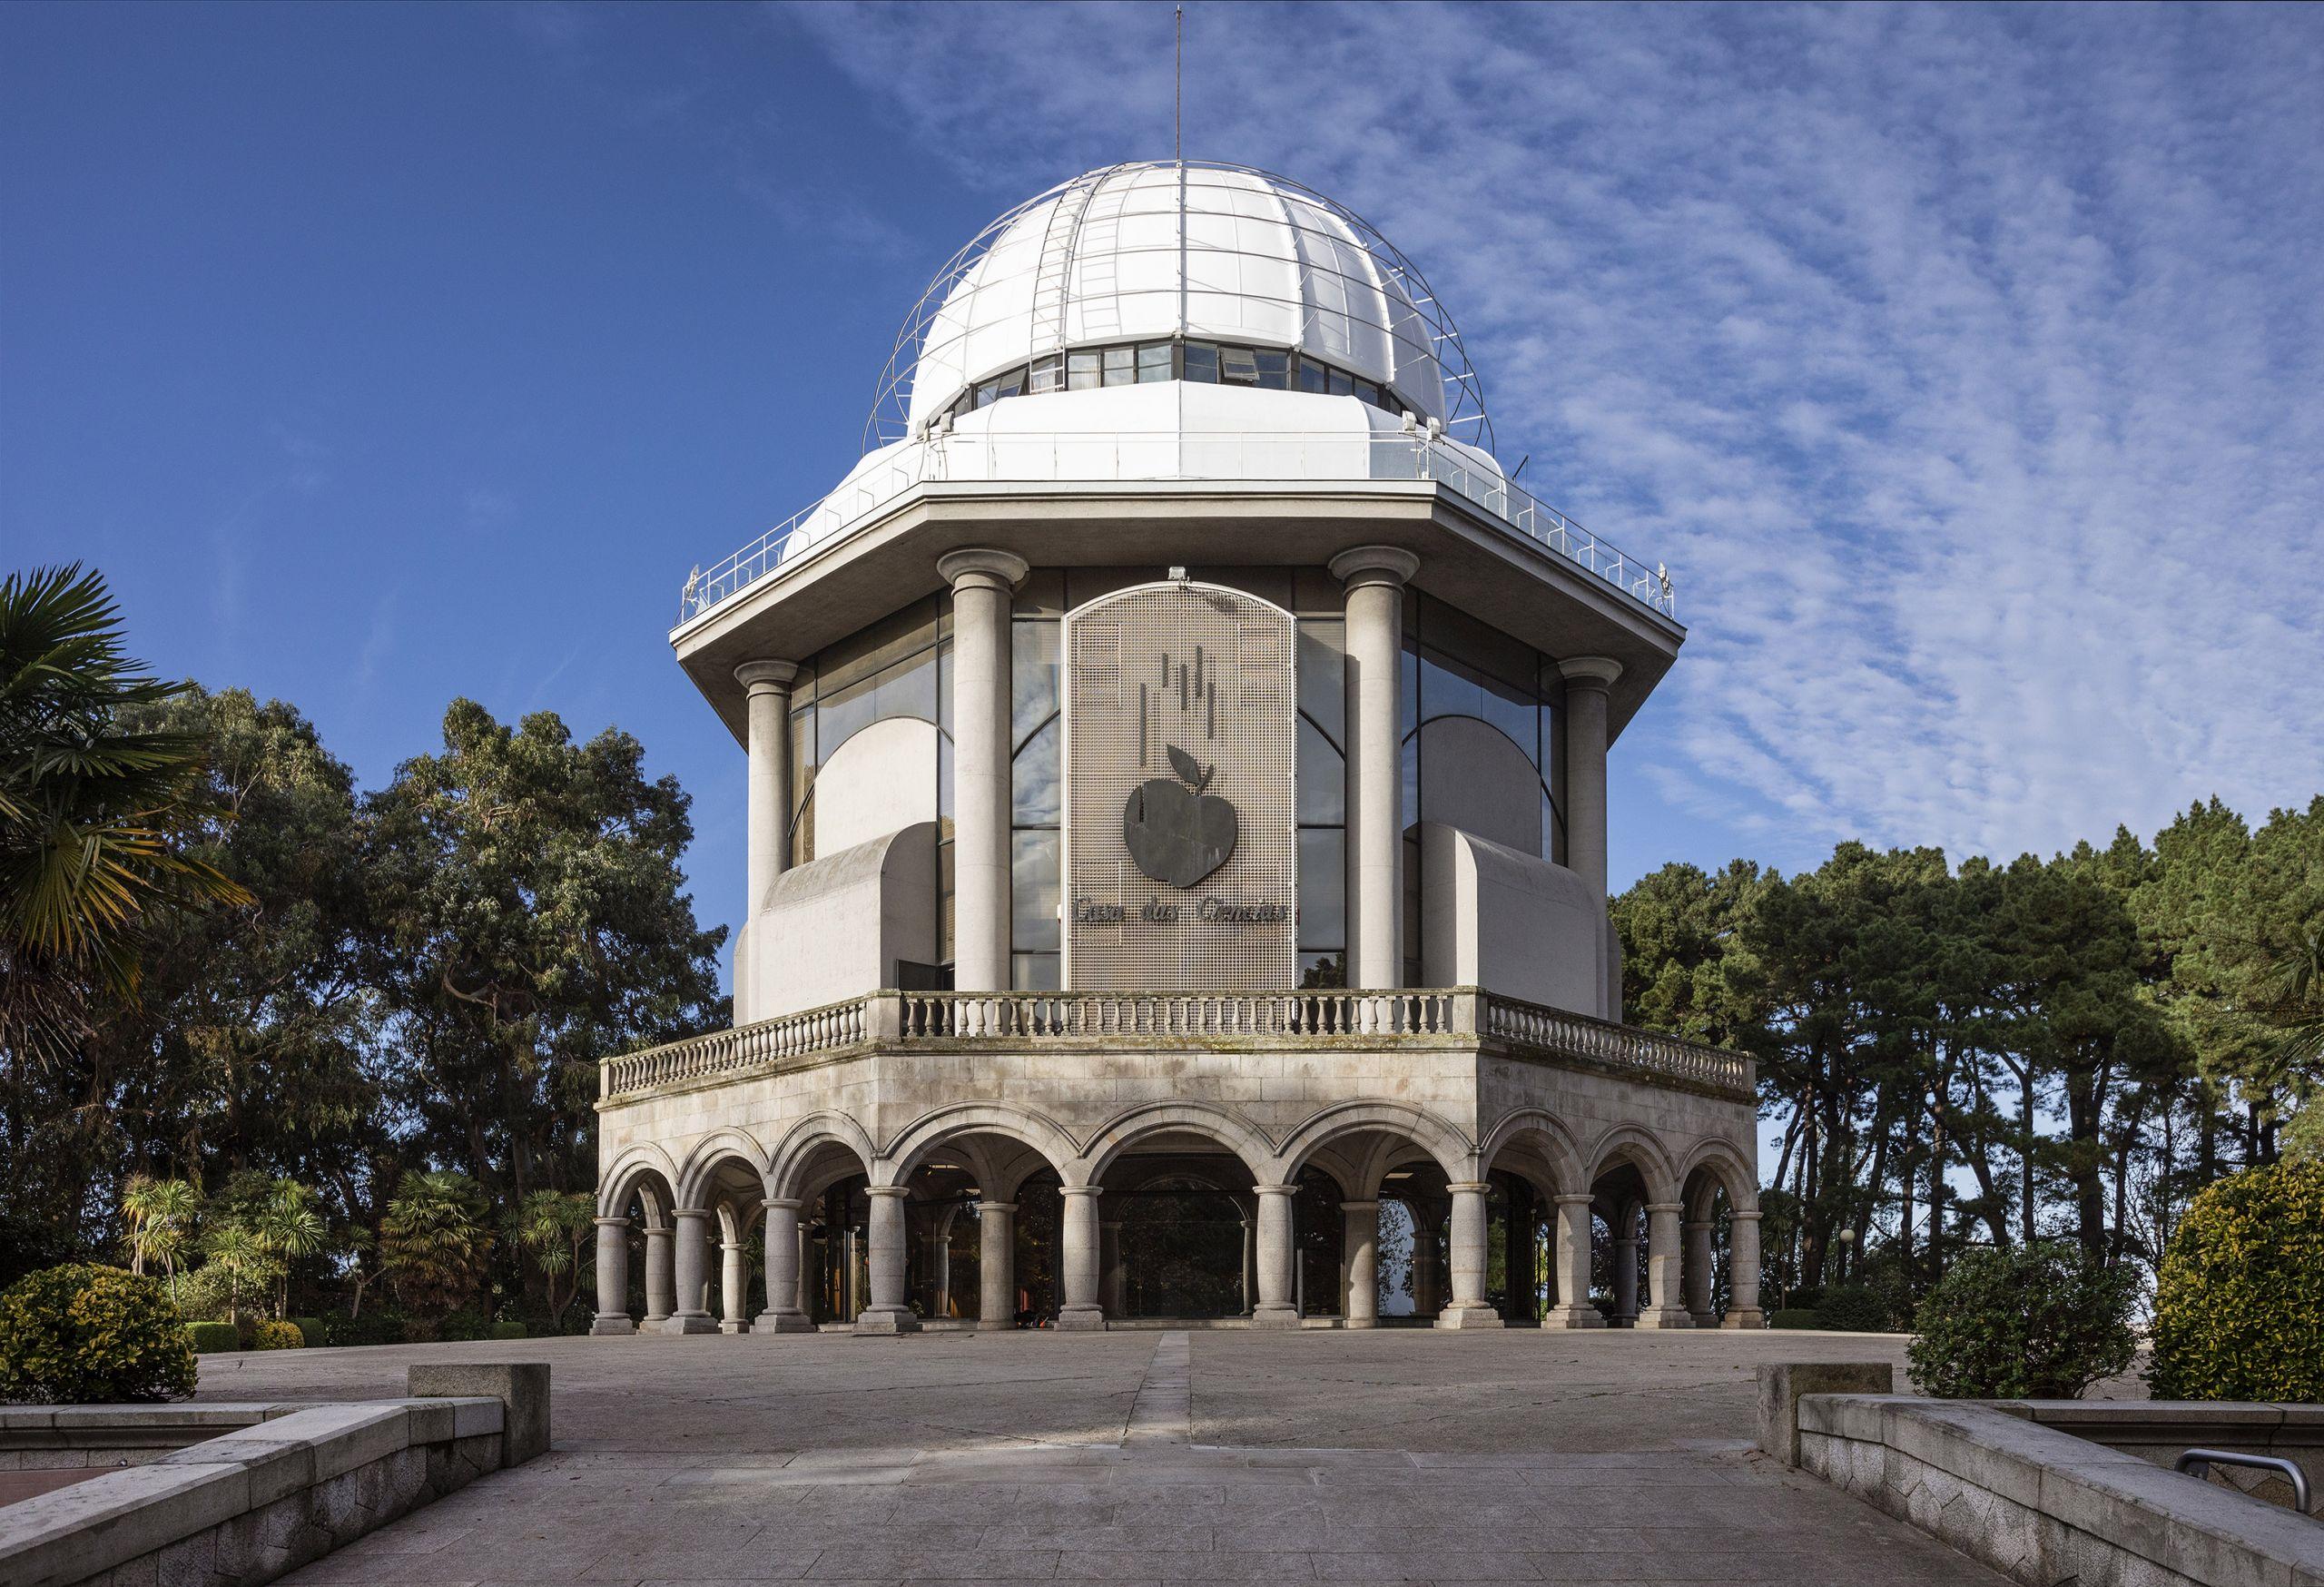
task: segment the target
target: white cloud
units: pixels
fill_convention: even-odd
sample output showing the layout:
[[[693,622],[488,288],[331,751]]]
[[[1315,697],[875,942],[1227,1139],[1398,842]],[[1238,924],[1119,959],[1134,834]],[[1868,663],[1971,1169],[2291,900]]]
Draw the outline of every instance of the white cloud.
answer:
[[[1657,742],[1625,745],[1674,806],[1722,817],[1795,864],[1842,836],[2009,854],[2156,824],[2213,791],[2253,813],[2324,785],[2323,281],[2315,216],[2324,212],[2324,30],[2302,10],[1195,8],[1189,16],[1187,153],[1283,170],[1362,211],[1419,261],[1462,320],[1509,459],[1531,452],[1525,483],[1637,552],[1671,563],[1692,634]],[[1003,206],[1087,165],[1168,153],[1169,9],[1056,5],[787,13],[913,128],[933,159]]]

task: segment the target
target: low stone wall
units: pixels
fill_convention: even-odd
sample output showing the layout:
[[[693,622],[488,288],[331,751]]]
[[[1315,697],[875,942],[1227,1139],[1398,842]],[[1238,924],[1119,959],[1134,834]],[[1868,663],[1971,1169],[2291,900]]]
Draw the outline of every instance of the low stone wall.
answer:
[[[2028,1400],[1981,1402],[2004,1412],[2169,1468],[2186,1449],[2198,1447],[2287,1459],[2300,1466],[2309,1484],[2312,1514],[2324,1515],[2324,1405],[2233,1402]],[[2295,1500],[2291,1484],[2281,1475],[2249,1468],[2217,1465],[2212,1478],[2270,1503],[2289,1506]]]
[[[458,1395],[333,1405],[239,1405],[13,1408],[0,1413],[0,1444],[22,1470],[97,1464],[127,1466],[0,1509],[0,1582],[10,1587],[151,1587],[158,1582],[233,1587],[266,1582],[488,1473],[545,1451],[549,1438],[547,1366],[468,1366],[458,1385],[427,1384],[415,1367],[413,1390],[467,1388]]]
[[[2324,1525],[2225,1486],[2204,1483],[2050,1426],[2014,1406],[1902,1396],[1808,1394],[1797,1401],[1798,1464],[2020,1582],[2046,1587],[2071,1580],[2079,1587],[2324,1587]]]

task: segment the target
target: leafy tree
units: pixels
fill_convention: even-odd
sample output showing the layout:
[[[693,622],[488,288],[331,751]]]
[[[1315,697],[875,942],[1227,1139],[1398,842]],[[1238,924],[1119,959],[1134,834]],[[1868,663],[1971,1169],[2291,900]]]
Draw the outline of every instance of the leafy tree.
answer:
[[[314,1191],[292,1179],[277,1179],[249,1225],[262,1247],[279,1263],[275,1315],[277,1321],[288,1317],[289,1266],[292,1261],[316,1255],[325,1248],[329,1234]]]
[[[285,1266],[250,1223],[237,1217],[214,1223],[203,1235],[202,1246],[205,1259],[202,1271],[222,1282],[227,1300],[228,1321],[239,1323],[245,1302],[264,1295],[281,1275]]]
[[[130,1181],[122,1197],[122,1209],[128,1229],[126,1241],[132,1255],[132,1272],[142,1276],[149,1261],[161,1263],[168,1276],[171,1296],[176,1299],[178,1266],[193,1247],[196,1223],[202,1201],[197,1188],[185,1181],[138,1176]]]
[[[515,1244],[530,1255],[547,1280],[548,1315],[552,1320],[559,1319],[579,1293],[582,1247],[594,1235],[596,1200],[589,1193],[537,1190],[527,1195],[511,1222]],[[559,1284],[571,1276],[560,1297]]]
[[[484,1198],[473,1181],[454,1170],[407,1173],[389,1204],[380,1234],[380,1268],[410,1316],[431,1326],[472,1298],[481,1286],[493,1237],[483,1220]]]
[[[1906,1355],[1912,1379],[1925,1394],[1943,1398],[2077,1398],[2091,1384],[2127,1370],[2136,1351],[2129,1317],[2137,1295],[2132,1270],[2094,1262],[2073,1243],[2051,1240],[2008,1248],[1965,1251],[1921,1303]]]
[[[2150,1385],[2157,1398],[2316,1402],[2324,1399],[2324,1161],[2301,1161],[2256,1168],[2221,1180],[2198,1194],[2163,1257],[2158,1273]]]

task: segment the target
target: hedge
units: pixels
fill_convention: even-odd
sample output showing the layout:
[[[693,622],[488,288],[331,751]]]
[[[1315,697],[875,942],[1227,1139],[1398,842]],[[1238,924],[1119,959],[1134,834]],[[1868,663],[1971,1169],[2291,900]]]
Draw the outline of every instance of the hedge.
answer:
[[[2149,1385],[2157,1399],[2270,1401],[2304,1403],[2324,1402],[2324,1161],[2311,1160],[2253,1168],[2216,1182],[2197,1194],[2172,1236],[2159,1268]]]
[[[1768,1327],[1782,1329],[1814,1329],[1820,1326],[1818,1312],[1813,1308],[1800,1307],[1779,1308],[1768,1316]]]
[[[192,1350],[200,1354],[237,1351],[241,1348],[240,1330],[236,1324],[222,1322],[198,1322],[185,1325]]]
[[[290,1319],[301,1334],[304,1344],[307,1347],[320,1347],[326,1343],[326,1325],[320,1317],[303,1316]]]
[[[497,1321],[491,1325],[490,1337],[495,1340],[520,1340],[528,1337],[528,1330],[522,1321],[511,1319]]]
[[[68,1264],[28,1275],[0,1295],[0,1400],[55,1404],[159,1401],[190,1395],[197,1379],[193,1354],[178,1313],[160,1281],[94,1264]]]
[[[1886,1297],[1867,1286],[1849,1285],[1828,1287],[1815,1311],[1817,1327],[1836,1331],[1884,1332],[1891,1328],[1891,1311]]]
[[[257,1350],[271,1350],[304,1347],[305,1336],[297,1325],[288,1322],[261,1319],[254,1326],[251,1348]]]
[[[1922,1302],[1915,1317],[1916,1336],[1907,1346],[1908,1372],[1923,1392],[1938,1398],[2074,1398],[2093,1383],[2127,1369],[2136,1346],[2128,1321],[2136,1295],[2136,1275],[2127,1264],[2110,1267],[2089,1261],[2077,1245],[2063,1240],[2003,1248],[1974,1249],[1962,1253]]]

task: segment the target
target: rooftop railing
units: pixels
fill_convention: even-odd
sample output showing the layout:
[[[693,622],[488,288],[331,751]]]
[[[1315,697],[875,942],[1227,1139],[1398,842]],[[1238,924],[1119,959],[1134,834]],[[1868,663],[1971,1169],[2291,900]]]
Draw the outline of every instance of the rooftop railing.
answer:
[[[1435,480],[1452,488],[1517,536],[1581,567],[1651,610],[1675,618],[1675,596],[1667,570],[1631,557],[1561,512],[1425,431],[1367,436],[1344,432],[1187,432],[1173,430],[1145,433],[944,433],[905,443],[865,468],[821,501],[795,515],[709,569],[694,569],[683,588],[679,621],[683,624],[723,603],[777,568],[844,536],[921,484],[939,481],[1326,480]]]
[[[1156,992],[927,992],[890,991],[608,1059],[600,1065],[600,1095],[607,1100],[639,1096],[667,1087],[742,1075],[793,1057],[860,1046],[942,1047],[953,1044],[1216,1045],[1246,1040],[1259,1048],[1302,1044],[1458,1045],[1492,1040],[1539,1055],[1637,1075],[1649,1083],[1679,1082],[1748,1100],[1756,1082],[1752,1062],[1737,1053],[1467,988],[1192,994]]]

